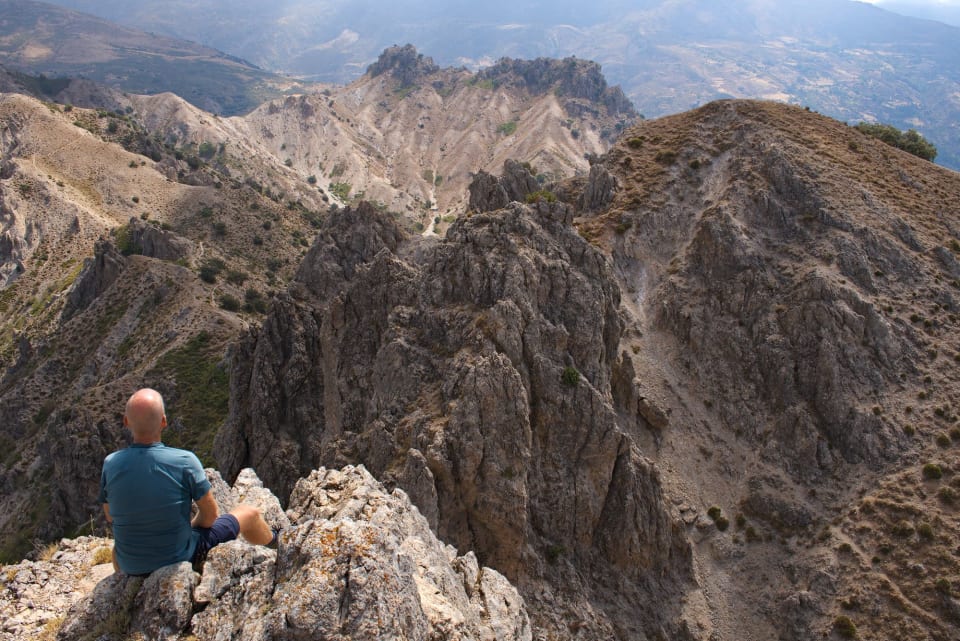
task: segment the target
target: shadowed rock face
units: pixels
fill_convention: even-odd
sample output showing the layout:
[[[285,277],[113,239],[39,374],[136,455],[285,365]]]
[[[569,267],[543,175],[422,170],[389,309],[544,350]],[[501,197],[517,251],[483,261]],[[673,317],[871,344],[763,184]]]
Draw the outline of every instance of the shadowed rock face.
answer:
[[[540,189],[536,179],[530,171],[529,167],[513,160],[507,160],[504,164],[503,173],[499,178],[483,171],[478,172],[469,186],[470,197],[469,202],[469,208],[474,211],[486,212],[493,211],[506,207],[510,202],[524,202],[528,195]]]
[[[333,214],[319,235],[289,292],[277,298],[272,315],[235,350],[231,415],[217,442],[217,457],[228,476],[249,464],[282,496],[287,496],[296,480],[315,466],[362,462],[378,477],[403,487],[445,540],[503,572],[537,603],[537,623],[548,629],[559,627],[559,613],[569,607],[582,614],[612,602],[611,589],[622,602],[583,624],[596,633],[641,633],[669,617],[649,606],[655,589],[665,603],[689,575],[689,551],[664,506],[657,474],[617,423],[610,391],[620,334],[619,295],[607,260],[570,228],[572,212],[566,205],[539,203],[533,208],[515,203],[508,208],[463,219],[440,242],[406,241],[390,220],[366,205]],[[571,587],[568,597],[543,597],[544,586]],[[601,578],[588,587],[582,577],[588,571]]]
[[[64,318],[68,319],[89,306],[98,296],[109,288],[123,271],[126,266],[126,258],[119,252],[114,244],[106,239],[102,239],[96,243],[94,257],[85,261],[84,268],[68,295],[68,301],[63,313]]]

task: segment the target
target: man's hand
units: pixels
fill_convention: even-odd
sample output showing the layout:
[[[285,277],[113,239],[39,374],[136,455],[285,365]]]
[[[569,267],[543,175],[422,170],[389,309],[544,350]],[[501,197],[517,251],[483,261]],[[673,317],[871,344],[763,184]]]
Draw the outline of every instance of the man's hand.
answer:
[[[219,515],[219,507],[211,491],[208,491],[205,495],[196,501],[198,511],[190,523],[192,527],[208,528],[211,527]]]

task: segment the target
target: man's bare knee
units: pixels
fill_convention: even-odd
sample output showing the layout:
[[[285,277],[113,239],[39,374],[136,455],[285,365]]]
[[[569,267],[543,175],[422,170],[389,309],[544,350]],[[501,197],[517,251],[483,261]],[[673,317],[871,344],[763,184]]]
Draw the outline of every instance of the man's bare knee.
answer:
[[[243,528],[245,523],[260,517],[260,512],[255,507],[244,504],[237,504],[229,513],[235,516],[240,524],[241,528]]]
[[[238,521],[240,529],[240,533],[247,541],[257,544],[266,544],[270,542],[272,538],[272,531],[257,508],[244,504],[239,504],[229,511]]]

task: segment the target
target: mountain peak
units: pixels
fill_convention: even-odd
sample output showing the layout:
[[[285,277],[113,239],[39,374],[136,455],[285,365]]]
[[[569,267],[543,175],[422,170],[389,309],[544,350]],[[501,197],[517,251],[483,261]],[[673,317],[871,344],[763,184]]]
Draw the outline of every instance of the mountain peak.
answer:
[[[635,117],[639,115],[619,86],[609,87],[598,63],[574,57],[569,57],[561,60],[549,58],[537,58],[533,60],[520,60],[508,58],[502,58],[494,65],[479,72],[478,78],[500,84],[516,85],[523,86],[533,94],[544,94],[551,91],[562,97],[592,101],[603,104],[611,115],[620,115]]]
[[[377,61],[368,67],[367,72],[373,78],[388,72],[405,86],[415,84],[416,80],[425,76],[435,73],[441,69],[434,63],[433,59],[422,54],[410,43],[403,46],[393,45],[382,52]]]

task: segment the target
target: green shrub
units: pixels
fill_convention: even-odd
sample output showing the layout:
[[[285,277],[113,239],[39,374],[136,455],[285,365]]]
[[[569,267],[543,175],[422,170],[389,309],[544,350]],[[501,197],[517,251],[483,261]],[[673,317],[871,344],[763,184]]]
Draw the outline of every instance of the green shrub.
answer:
[[[233,312],[239,311],[241,307],[241,302],[235,297],[229,294],[223,294],[219,300],[219,304],[222,309]]]
[[[237,286],[241,286],[248,279],[248,274],[242,271],[236,270],[228,270],[226,275],[226,279],[228,282]]]
[[[115,243],[117,248],[123,255],[127,256],[136,254],[138,255],[143,253],[143,248],[132,239],[132,232],[129,225],[123,225],[115,229]]]
[[[904,132],[890,125],[861,122],[855,128],[867,135],[878,139],[889,145],[905,151],[928,161],[933,161],[937,155],[936,147],[915,130],[911,129]]]
[[[510,122],[503,123],[497,127],[497,132],[505,135],[509,136],[515,133],[518,125],[517,121],[508,121]]]
[[[204,261],[200,268],[199,273],[200,278],[204,281],[211,284],[215,283],[218,275],[221,273],[226,266],[222,260],[213,258]]]
[[[212,158],[216,153],[216,145],[206,141],[201,143],[198,147],[198,154],[201,158],[208,159]]]
[[[942,448],[946,448],[950,446],[952,442],[948,434],[941,432],[937,434],[935,440],[937,445]]]
[[[352,187],[350,183],[342,182],[330,183],[330,192],[342,201],[346,201],[349,197]]]
[[[580,378],[580,374],[577,369],[571,366],[567,366],[563,371],[561,378],[563,384],[570,387],[575,387],[579,382]]]
[[[267,310],[267,302],[262,293],[254,288],[248,288],[245,293],[245,301],[244,310],[250,312],[265,313]]]
[[[664,150],[657,153],[655,157],[656,162],[661,164],[668,165],[672,164],[676,161],[677,157],[677,153],[671,150]]]
[[[557,201],[556,195],[552,192],[545,190],[538,190],[540,191],[533,192],[527,195],[525,199],[528,204],[543,202],[553,203]]]
[[[549,546],[546,550],[546,556],[549,563],[553,564],[566,552],[566,548],[562,545],[554,544]]]
[[[912,536],[916,529],[907,520],[903,519],[893,525],[892,532],[896,537],[905,538]]]
[[[644,141],[643,137],[632,137],[627,140],[627,144],[630,148],[635,149],[639,149],[643,147]]]
[[[934,538],[934,532],[932,524],[926,522],[922,522],[917,527],[917,532],[921,539],[929,541]]]
[[[942,469],[939,464],[931,463],[926,463],[922,469],[922,474],[925,479],[932,480],[936,480],[941,479],[943,475]]]
[[[857,638],[857,628],[853,621],[845,615],[841,615],[834,620],[833,627],[836,632],[843,638],[853,639]]]
[[[952,595],[952,585],[949,579],[944,578],[940,578],[935,582],[934,586],[937,592],[948,596]]]
[[[958,494],[953,488],[946,486],[940,488],[937,493],[937,496],[940,501],[947,505],[954,505],[957,499]]]

